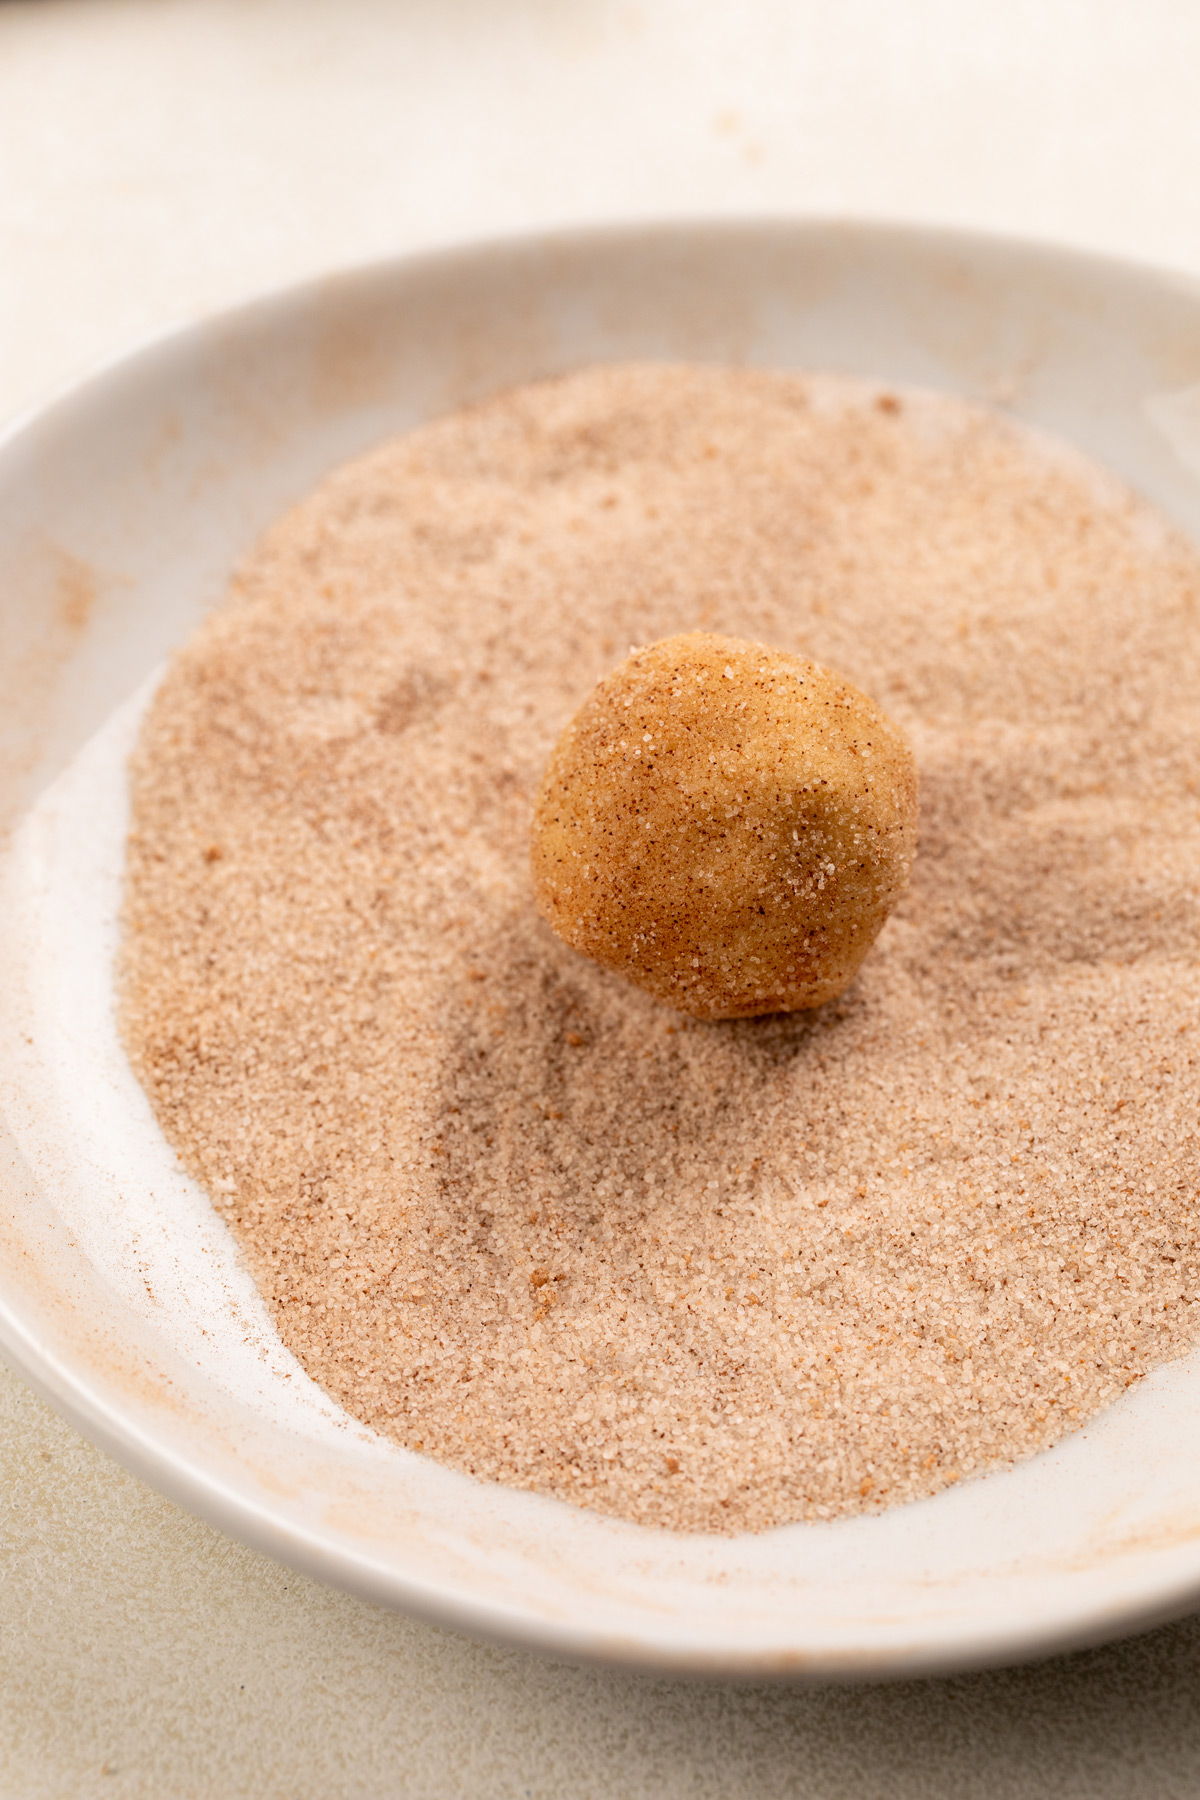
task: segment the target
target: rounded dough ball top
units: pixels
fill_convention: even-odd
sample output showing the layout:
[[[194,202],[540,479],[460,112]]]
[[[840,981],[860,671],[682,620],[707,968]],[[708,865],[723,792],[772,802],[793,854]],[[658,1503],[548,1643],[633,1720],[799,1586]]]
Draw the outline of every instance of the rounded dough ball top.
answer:
[[[907,884],[916,843],[917,779],[913,756],[901,732],[868,697],[840,677],[798,656],[739,639],[694,631],[636,650],[598,685],[571,720],[552,753],[535,808],[531,858],[537,907],[562,940],[681,1012],[709,1020],[813,1008],[846,988]]]

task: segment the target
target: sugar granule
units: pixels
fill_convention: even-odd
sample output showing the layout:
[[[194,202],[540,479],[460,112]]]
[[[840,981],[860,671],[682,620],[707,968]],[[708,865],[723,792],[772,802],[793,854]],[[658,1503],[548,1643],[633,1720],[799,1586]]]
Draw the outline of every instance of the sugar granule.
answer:
[[[1045,1447],[1200,1335],[1196,1224],[1200,909],[1200,559],[1157,514],[1089,462],[962,402],[824,377],[639,366],[583,371],[430,424],[338,471],[265,537],[218,610],[170,665],[133,761],[121,995],[124,1041],[167,1136],[231,1225],[286,1342],[326,1390],[381,1432],[473,1474],[666,1528],[726,1532],[862,1511],[917,1497]],[[921,776],[921,840],[911,886],[850,990],[819,1012],[712,1023],[683,1019],[573,953],[535,916],[526,862],[530,807],[549,749],[587,691],[629,647],[697,628],[770,643],[838,669],[895,717],[914,745]]]

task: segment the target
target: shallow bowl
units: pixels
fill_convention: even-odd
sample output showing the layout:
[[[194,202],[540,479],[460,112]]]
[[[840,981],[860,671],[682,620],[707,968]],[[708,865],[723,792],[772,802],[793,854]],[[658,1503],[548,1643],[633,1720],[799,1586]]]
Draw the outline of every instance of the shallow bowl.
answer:
[[[128,1070],[94,1021],[103,1014],[110,973],[80,921],[111,872],[92,867],[66,834],[46,904],[1,929],[0,1342],[8,1359],[82,1431],[161,1491],[233,1535],[310,1574],[435,1622],[573,1657],[713,1675],[881,1678],[1013,1659],[1115,1635],[1189,1608],[1200,1598],[1200,1357],[1165,1367],[1059,1447],[1020,1466],[883,1515],[724,1539],[657,1533],[467,1478],[373,1436],[322,1397],[279,1345],[216,1217],[169,1163],[132,1144]],[[489,244],[330,276],[148,344],[19,422],[0,445],[0,813],[7,831],[49,792],[84,743],[218,600],[232,565],[264,526],[333,464],[390,433],[502,387],[595,361],[649,357],[829,369],[961,392],[1065,437],[1118,472],[1200,539],[1200,288],[1174,277],[1062,251],[943,232],[783,222],[643,227]],[[30,990],[29,942],[71,940],[56,996]],[[40,1063],[21,1022],[58,1007],[57,1064]]]

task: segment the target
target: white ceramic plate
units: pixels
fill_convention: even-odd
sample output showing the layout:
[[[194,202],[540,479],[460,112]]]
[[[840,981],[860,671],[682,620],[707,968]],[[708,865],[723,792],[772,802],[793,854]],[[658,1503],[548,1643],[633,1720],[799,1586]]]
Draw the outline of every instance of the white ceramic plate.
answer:
[[[0,448],[0,808],[13,833],[0,902],[0,1340],[9,1359],[83,1431],[164,1492],[235,1535],[311,1574],[446,1624],[576,1657],[729,1675],[882,1676],[1000,1661],[1115,1634],[1186,1609],[1200,1598],[1200,1357],[1167,1367],[1055,1450],[1019,1467],[882,1516],[723,1540],[659,1534],[466,1478],[372,1436],[323,1397],[281,1347],[216,1215],[174,1167],[118,1050],[108,1004],[122,825],[120,758],[136,719],[136,699],[95,736],[220,595],[231,566],[261,528],[330,466],[387,434],[500,387],[605,358],[707,359],[838,370],[959,391],[1063,435],[1119,472],[1200,538],[1200,288],[1162,275],[1048,249],[947,234],[836,224],[746,224],[632,229],[483,246],[329,278],[151,344],[17,425]]]

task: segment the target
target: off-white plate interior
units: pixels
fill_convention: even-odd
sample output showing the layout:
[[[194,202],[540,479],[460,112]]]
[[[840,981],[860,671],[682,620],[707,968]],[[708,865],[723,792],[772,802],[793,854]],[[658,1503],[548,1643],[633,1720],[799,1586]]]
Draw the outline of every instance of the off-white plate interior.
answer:
[[[231,567],[262,527],[333,464],[385,435],[500,387],[601,359],[666,358],[828,369],[958,391],[1065,437],[1124,476],[1200,539],[1200,291],[1164,276],[1054,251],[945,234],[840,225],[744,224],[647,228],[488,246],[347,274],[281,296],[150,345],[19,424],[0,448],[0,802],[9,832],[0,883],[0,1333],[6,1355],[85,1432],[179,1502],[281,1559],[382,1602],[509,1641],[660,1669],[863,1677],[996,1661],[1105,1636],[1186,1608],[1200,1595],[1200,1354],[1161,1370],[1074,1436],[1033,1461],[884,1515],[727,1539],[660,1534],[462,1476],[374,1436],[324,1396],[283,1348],[221,1222],[169,1153],[120,1051],[111,1008],[125,813],[124,759],[161,660],[219,597]]]

